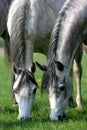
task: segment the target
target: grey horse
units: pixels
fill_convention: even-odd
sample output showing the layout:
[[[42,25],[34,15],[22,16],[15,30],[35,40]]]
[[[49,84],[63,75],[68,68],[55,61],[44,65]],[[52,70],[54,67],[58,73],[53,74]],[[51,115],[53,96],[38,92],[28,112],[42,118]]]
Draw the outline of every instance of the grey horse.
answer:
[[[48,61],[46,69],[46,72],[44,73],[42,85],[42,90],[46,89],[48,93],[50,103],[50,107],[51,111],[50,114],[50,118],[51,120],[55,120],[62,119],[66,117],[66,112],[65,114],[66,107],[68,103],[68,100],[72,93],[72,82],[70,74],[74,60],[75,57],[78,61],[78,52],[81,51],[82,47],[82,43],[84,43],[86,46],[87,40],[87,0],[67,0],[64,4],[60,11],[52,32],[50,41],[48,57]],[[78,71],[80,77],[81,76],[79,72]]]

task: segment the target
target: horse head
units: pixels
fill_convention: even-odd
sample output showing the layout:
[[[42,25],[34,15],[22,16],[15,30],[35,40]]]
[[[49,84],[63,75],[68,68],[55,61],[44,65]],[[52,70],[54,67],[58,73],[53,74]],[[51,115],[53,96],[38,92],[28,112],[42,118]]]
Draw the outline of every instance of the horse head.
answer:
[[[45,89],[47,91],[49,99],[51,112],[50,113],[50,119],[53,120],[58,120],[62,119],[66,117],[65,110],[66,107],[68,103],[68,100],[72,93],[72,83],[71,78],[69,74],[69,69],[60,62],[56,61],[54,61],[45,66],[44,64],[44,66],[39,64],[39,63],[37,64],[40,69],[45,70],[45,72],[43,76],[42,85],[42,92]]]
[[[14,63],[13,65],[13,78],[14,76],[13,85],[13,92],[15,96],[16,102],[18,103],[19,109],[19,114],[18,119],[22,121],[27,118],[31,118],[31,110],[34,98],[36,93],[37,85],[37,84],[34,77],[32,72],[36,71],[35,70],[35,68],[34,63],[32,68],[31,66],[31,71],[28,70],[28,69],[21,67],[17,67]]]

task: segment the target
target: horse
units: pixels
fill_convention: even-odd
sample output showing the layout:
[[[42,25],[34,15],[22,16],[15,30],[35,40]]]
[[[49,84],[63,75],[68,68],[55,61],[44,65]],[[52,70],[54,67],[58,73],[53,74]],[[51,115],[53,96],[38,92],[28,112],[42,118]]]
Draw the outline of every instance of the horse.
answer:
[[[40,0],[34,0],[36,1],[30,0],[24,0],[26,1],[20,0],[13,0],[13,1],[9,10],[7,26],[8,26],[8,31],[10,36],[11,54],[12,65],[13,79],[13,91],[15,95],[16,100],[18,104],[19,110],[19,114],[18,119],[22,121],[28,118],[30,119],[32,117],[31,115],[31,111],[35,95],[36,95],[37,86],[38,86],[36,81],[34,77],[34,73],[32,71],[33,66],[32,68],[33,56],[33,51],[36,52],[40,52],[46,55],[48,50],[48,45],[52,28],[57,17],[57,15],[65,0]],[[50,20],[50,24],[49,22]]]
[[[9,35],[7,29],[7,21],[8,11],[12,0],[0,0],[0,35],[4,40],[4,52],[7,54],[5,54],[7,57],[8,61],[10,61],[10,47],[9,44],[10,46],[9,41]]]
[[[30,67],[32,66],[33,58],[33,52],[37,52],[45,54],[47,56],[49,44],[49,41],[52,29],[59,12],[62,6],[66,0],[41,0],[34,0],[36,1],[30,0],[24,0],[26,1],[20,0],[20,2],[19,4],[19,0],[14,0],[11,5],[10,9],[9,10],[7,26],[8,26],[8,31],[10,36],[11,50],[12,67],[13,77],[13,91],[15,95],[17,103],[18,103],[19,110],[19,114],[18,119],[23,121],[24,120],[27,118],[31,118],[31,111],[33,103],[34,98],[36,93],[37,88],[37,84],[35,79],[34,77],[34,73],[32,71],[34,67]],[[79,65],[76,60],[76,64],[77,62],[78,66],[81,66],[80,61],[79,61]]]
[[[50,104],[50,119],[53,120],[58,120],[62,119],[66,117],[66,108],[68,104],[68,100],[69,98],[72,94],[72,82],[70,74],[74,60],[75,56],[77,57],[76,59],[78,59],[77,53],[79,52],[77,51],[81,51],[82,46],[82,42],[85,45],[87,45],[87,4],[87,0],[66,0],[66,1],[62,7],[58,15],[58,17],[52,31],[50,41],[48,53],[47,67],[44,67],[46,71],[45,72],[43,76],[42,85],[42,91],[46,90],[48,93],[49,100]]]

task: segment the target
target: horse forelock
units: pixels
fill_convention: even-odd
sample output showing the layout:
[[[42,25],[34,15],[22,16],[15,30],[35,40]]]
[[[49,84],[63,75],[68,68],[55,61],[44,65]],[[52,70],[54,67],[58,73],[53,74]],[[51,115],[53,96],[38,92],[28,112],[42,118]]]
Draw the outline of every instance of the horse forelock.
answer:
[[[35,84],[37,86],[36,80],[35,79],[33,73],[28,70],[29,69],[24,68],[20,68],[21,73],[22,77],[22,81],[25,82],[30,83],[31,82]]]
[[[36,81],[34,77],[34,74],[27,69],[25,69],[26,81],[29,82],[31,81],[33,83],[37,86],[38,86]]]
[[[48,92],[49,87],[53,85],[53,83],[56,83],[53,81],[56,81],[56,70],[54,61],[52,61],[47,67],[47,69],[44,74],[42,80],[42,82],[41,89],[43,93],[43,90],[46,90]]]
[[[34,73],[31,73],[28,69],[24,68],[20,68],[20,71],[18,75],[19,75],[18,78],[19,79],[18,83],[16,87],[16,92],[21,86],[21,84],[23,84],[27,83],[29,88],[31,86],[32,88],[32,85],[29,85],[32,83],[36,85],[37,86],[38,86],[33,74]],[[14,84],[17,79],[14,78],[13,83]],[[14,76],[14,75],[13,74],[13,76]],[[19,78],[19,76],[20,76],[20,77]]]

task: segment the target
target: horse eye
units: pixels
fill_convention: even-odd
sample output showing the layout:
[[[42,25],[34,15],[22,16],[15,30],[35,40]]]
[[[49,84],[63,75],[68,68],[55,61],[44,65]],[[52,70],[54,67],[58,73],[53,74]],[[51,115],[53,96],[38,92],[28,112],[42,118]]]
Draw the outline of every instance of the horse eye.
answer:
[[[60,70],[58,71],[63,71],[64,67],[62,63],[58,62],[56,62],[57,66],[57,68]]]

